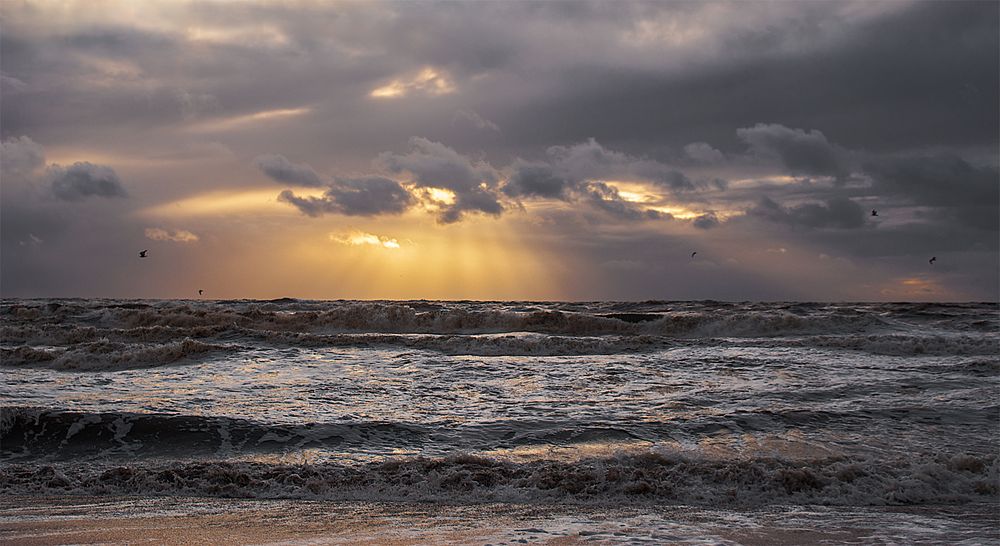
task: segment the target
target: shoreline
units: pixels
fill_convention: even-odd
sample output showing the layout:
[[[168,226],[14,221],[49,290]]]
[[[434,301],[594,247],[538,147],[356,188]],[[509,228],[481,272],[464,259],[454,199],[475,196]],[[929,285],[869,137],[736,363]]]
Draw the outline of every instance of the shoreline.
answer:
[[[912,544],[969,541],[1000,542],[995,505],[860,507],[777,506],[740,510],[725,510],[684,506],[636,507],[601,507],[558,504],[479,504],[389,503],[237,499],[186,497],[10,496],[0,499],[0,540],[11,544],[32,545],[122,543],[193,544],[387,544],[391,545],[532,543],[553,545],[616,544],[642,540],[672,543],[697,543],[709,538],[716,543],[755,545],[901,541]]]

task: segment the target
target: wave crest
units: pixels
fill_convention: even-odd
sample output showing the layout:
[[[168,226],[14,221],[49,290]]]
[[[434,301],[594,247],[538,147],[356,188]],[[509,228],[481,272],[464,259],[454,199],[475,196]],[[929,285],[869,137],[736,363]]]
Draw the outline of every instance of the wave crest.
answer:
[[[66,465],[10,465],[0,470],[0,491],[18,494],[41,491],[50,494],[175,495],[346,500],[468,501],[472,502],[556,500],[566,502],[651,502],[667,504],[725,504],[748,505],[787,504],[872,505],[955,504],[992,501],[997,493],[998,458],[963,455],[942,455],[880,461],[862,459],[830,458],[791,461],[777,458],[755,458],[739,460],[711,460],[671,454],[647,453],[566,462],[547,460],[518,463],[473,455],[403,459],[353,466],[332,463],[288,465],[241,462],[168,463],[100,468]]]

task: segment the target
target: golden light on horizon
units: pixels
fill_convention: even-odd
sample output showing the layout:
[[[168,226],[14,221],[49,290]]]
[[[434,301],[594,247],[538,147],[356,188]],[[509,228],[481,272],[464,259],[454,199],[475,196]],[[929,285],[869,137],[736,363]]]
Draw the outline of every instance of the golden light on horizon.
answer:
[[[249,284],[241,289],[256,293],[269,290],[276,298],[283,293],[274,291],[275,282],[267,279],[283,279],[281,285],[295,287],[297,297],[376,299],[541,299],[561,293],[558,277],[563,268],[548,256],[524,244],[521,235],[509,226],[490,219],[465,220],[462,226],[442,226],[425,213],[417,211],[388,221],[370,220],[357,228],[311,235],[305,229],[294,235],[284,233],[276,240],[267,243],[264,252],[239,256],[217,265],[228,270],[223,275],[239,276],[238,271],[255,270],[253,278],[242,278]],[[263,253],[271,257],[266,260],[260,259]],[[312,231],[324,229],[319,224]]]
[[[144,209],[138,213],[152,221],[162,221],[175,228],[190,229],[202,236],[199,264],[209,278],[227,279],[225,287],[213,287],[213,294],[224,297],[252,294],[262,298],[283,297],[370,299],[545,299],[565,297],[568,275],[583,283],[598,274],[575,262],[573,257],[546,252],[528,236],[535,226],[518,217],[497,218],[471,215],[458,224],[442,224],[427,208],[416,207],[398,216],[367,217],[334,215],[306,218],[291,205],[277,201],[277,188],[256,188],[231,191],[202,193]],[[304,189],[303,195],[321,196],[323,188]],[[442,200],[454,194],[440,189],[433,193]],[[219,216],[229,216],[233,221],[215,222]]]

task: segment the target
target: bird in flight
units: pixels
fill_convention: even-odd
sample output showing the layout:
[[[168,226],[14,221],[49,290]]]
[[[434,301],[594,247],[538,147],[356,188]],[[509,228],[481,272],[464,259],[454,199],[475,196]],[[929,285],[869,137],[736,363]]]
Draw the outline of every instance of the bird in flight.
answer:
[[[871,212],[871,216],[874,217],[878,216],[878,211],[875,209],[874,208]]]
[[[697,253],[697,251],[691,253],[691,258],[694,258]]]
[[[202,295],[203,293],[203,289],[199,289],[198,292],[199,295]]]
[[[139,252],[139,256],[140,258],[144,258],[148,256],[147,255],[148,250],[143,250]]]
[[[932,257],[929,261],[929,262],[932,266],[937,259],[936,257]]]

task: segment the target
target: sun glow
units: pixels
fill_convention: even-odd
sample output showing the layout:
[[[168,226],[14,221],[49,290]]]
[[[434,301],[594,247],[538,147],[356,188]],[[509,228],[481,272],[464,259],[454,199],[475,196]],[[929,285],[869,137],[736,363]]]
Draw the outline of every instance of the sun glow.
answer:
[[[414,91],[422,92],[431,95],[443,95],[453,93],[456,89],[452,80],[444,71],[431,67],[423,67],[414,75],[408,77],[395,79],[387,84],[374,89],[368,95],[373,98],[386,99],[402,97]]]
[[[293,207],[277,201],[277,189],[266,188],[198,194],[148,208],[140,212],[149,221],[183,225],[201,236],[195,252],[206,252],[199,274],[206,278],[226,279],[226,285],[211,288],[216,297],[239,297],[248,294],[263,298],[275,297],[392,299],[551,299],[566,295],[567,279],[589,283],[589,270],[569,257],[553,253],[528,234],[537,228],[529,221],[512,217],[501,221],[488,217],[470,216],[458,224],[444,225],[420,206],[398,216],[365,217],[332,215],[308,219]],[[320,195],[323,189],[303,189],[307,194]]]
[[[621,198],[625,201],[641,205],[646,209],[668,214],[677,219],[684,220],[692,220],[705,214],[709,211],[700,211],[676,204],[664,204],[664,197],[653,192],[647,184],[638,182],[611,181],[605,183],[616,190]],[[726,212],[713,211],[721,220],[733,215]]]
[[[490,219],[469,219],[458,225],[442,226],[421,210],[397,218],[372,220],[357,228],[326,233],[322,238],[305,234],[272,246],[282,256],[272,258],[269,264],[257,264],[254,270],[274,272],[276,263],[285,264],[280,268],[282,275],[291,275],[306,297],[333,297],[391,299],[503,299],[550,298],[560,293],[557,277],[563,265],[550,263],[542,253],[525,244],[519,231]],[[378,235],[378,231],[393,233],[395,237]],[[320,244],[324,238],[340,245]]]
[[[330,240],[339,243],[349,245],[368,245],[390,249],[399,249],[401,246],[397,239],[354,230],[346,234],[331,233],[329,236]]]
[[[228,190],[203,193],[142,209],[137,214],[141,216],[164,217],[170,218],[175,217],[208,216],[226,214],[271,213],[285,215],[299,215],[295,209],[277,200],[279,191],[273,188]],[[323,188],[301,188],[296,193],[303,197],[321,197]]]

